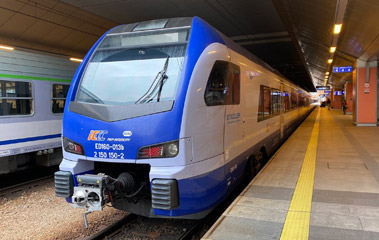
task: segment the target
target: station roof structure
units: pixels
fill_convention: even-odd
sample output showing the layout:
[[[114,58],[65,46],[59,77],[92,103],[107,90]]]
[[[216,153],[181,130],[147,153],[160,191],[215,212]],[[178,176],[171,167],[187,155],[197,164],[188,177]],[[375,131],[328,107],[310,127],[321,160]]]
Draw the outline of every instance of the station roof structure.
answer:
[[[82,57],[103,33],[116,25],[163,18],[199,16],[276,69],[289,79],[309,91],[315,91],[315,86],[329,84],[339,89],[347,81],[351,81],[352,74],[332,73],[332,66],[353,66],[357,59],[365,61],[377,60],[379,52],[379,0],[315,0],[311,1],[297,0],[256,0],[252,1],[236,0],[197,0],[185,1],[163,0],[147,0],[141,1],[121,0],[4,0],[0,2],[0,44],[33,49],[76,57]],[[341,32],[337,35],[333,33],[335,24],[342,24]],[[330,47],[336,47],[335,52],[330,52]],[[328,59],[332,59],[332,63],[328,63]],[[325,72],[330,72],[328,77]]]

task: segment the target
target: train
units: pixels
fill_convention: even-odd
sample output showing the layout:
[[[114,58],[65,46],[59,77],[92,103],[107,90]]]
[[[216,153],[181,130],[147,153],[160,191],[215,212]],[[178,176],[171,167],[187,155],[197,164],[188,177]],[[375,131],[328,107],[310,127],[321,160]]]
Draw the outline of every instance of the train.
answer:
[[[62,159],[61,140],[61,130],[63,113],[66,96],[72,79],[79,64],[70,61],[68,57],[33,50],[18,48],[9,48],[9,50],[4,49],[0,49],[0,161],[0,174],[6,174],[30,168],[32,166],[48,166],[59,165]]]
[[[102,211],[106,205],[143,216],[165,218],[199,219],[204,217],[234,190],[245,176],[254,174],[268,159],[273,150],[288,136],[313,109],[308,92],[292,83],[264,62],[231,40],[199,17],[189,17],[157,20],[121,25],[106,32],[92,47],[78,69],[69,90],[63,118],[63,158],[59,171],[55,173],[55,195],[63,198],[74,207],[86,209],[86,214],[95,211]]]

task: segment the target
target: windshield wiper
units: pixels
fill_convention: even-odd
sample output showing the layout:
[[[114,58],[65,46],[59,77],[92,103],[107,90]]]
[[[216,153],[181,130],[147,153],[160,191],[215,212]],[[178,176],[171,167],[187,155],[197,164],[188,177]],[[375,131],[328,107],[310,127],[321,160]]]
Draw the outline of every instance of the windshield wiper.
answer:
[[[167,69],[170,56],[167,56],[163,69],[159,72],[157,74],[154,80],[145,94],[140,97],[135,103],[146,103],[151,102],[157,95],[157,103],[158,101],[159,103],[162,90],[164,84],[168,78],[166,74]]]
[[[88,96],[97,103],[105,104],[104,103],[99,97],[98,97],[87,89],[82,86],[81,85],[79,90],[81,91]]]

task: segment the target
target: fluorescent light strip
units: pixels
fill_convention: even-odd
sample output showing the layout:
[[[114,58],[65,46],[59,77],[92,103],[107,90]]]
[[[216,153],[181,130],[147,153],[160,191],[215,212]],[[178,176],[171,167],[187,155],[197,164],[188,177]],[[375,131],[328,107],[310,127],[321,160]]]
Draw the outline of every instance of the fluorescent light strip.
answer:
[[[15,49],[13,47],[3,46],[5,45],[0,45],[0,49],[8,50],[12,51]]]
[[[341,30],[342,26],[342,24],[335,24],[334,27],[334,34],[339,34]]]
[[[71,56],[70,60],[73,61],[78,62],[82,62],[83,60],[84,59],[72,58]]]

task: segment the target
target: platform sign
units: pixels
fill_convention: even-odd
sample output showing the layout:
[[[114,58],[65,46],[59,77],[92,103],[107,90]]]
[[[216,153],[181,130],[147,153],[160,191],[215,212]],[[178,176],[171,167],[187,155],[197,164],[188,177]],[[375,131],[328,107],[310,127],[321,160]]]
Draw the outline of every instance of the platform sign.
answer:
[[[323,90],[330,90],[330,86],[316,86],[316,90],[318,91]]]
[[[345,66],[341,67],[333,67],[333,72],[336,73],[351,73],[353,69],[353,67],[351,66]]]
[[[334,94],[336,96],[344,95],[344,91],[335,91]]]

